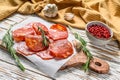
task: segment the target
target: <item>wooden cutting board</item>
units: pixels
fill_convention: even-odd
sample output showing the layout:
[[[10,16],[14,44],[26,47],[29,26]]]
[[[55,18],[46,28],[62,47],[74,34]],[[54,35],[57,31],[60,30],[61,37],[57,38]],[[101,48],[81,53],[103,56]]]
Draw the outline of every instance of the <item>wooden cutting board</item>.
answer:
[[[68,62],[64,64],[61,68],[61,70],[67,68],[71,67],[80,66],[84,64],[85,62],[86,64],[87,59],[87,55],[86,57],[85,52],[84,54],[82,50],[81,52],[80,52],[76,54],[68,61],[66,61]],[[95,57],[93,57],[93,59],[91,61],[89,66],[91,70],[92,70],[98,73],[104,73],[102,74],[108,73],[109,69],[109,64],[105,61]]]

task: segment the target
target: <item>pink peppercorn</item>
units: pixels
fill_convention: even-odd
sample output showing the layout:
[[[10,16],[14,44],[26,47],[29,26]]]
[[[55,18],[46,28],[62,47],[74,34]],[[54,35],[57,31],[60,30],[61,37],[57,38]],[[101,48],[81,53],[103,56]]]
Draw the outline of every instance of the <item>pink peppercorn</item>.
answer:
[[[96,25],[93,25],[89,27],[88,26],[88,31],[94,36],[98,38],[106,38],[106,39],[110,38],[111,35],[110,34],[109,30],[106,28],[100,25],[94,24]]]

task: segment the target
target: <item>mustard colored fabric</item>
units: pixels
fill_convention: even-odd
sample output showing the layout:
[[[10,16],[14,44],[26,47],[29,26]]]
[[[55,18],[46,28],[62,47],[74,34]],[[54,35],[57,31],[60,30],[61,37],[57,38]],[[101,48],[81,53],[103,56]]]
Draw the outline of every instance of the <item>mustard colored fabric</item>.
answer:
[[[2,20],[12,14],[16,12],[24,14],[31,14],[35,13],[36,14],[40,17],[46,20],[50,21],[64,24],[73,26],[74,27],[81,29],[84,29],[87,22],[94,21],[96,20],[101,21],[109,25],[112,30],[113,30],[114,34],[114,38],[118,40],[120,43],[120,0],[0,0],[0,20]],[[42,11],[42,10],[47,3],[53,3],[57,5],[59,10],[58,12],[58,16],[54,18],[51,18],[45,17]],[[74,21],[68,21],[64,20],[64,15],[66,12],[70,12],[74,14],[75,16],[73,20]]]

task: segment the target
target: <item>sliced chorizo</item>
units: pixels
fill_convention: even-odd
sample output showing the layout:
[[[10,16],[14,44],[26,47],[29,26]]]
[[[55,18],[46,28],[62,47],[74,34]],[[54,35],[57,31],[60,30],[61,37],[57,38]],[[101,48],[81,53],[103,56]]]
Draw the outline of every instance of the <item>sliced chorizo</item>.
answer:
[[[41,35],[41,31],[37,28],[40,27],[43,31],[44,29],[45,34],[49,33],[48,32],[48,28],[46,26],[39,22],[34,22],[32,26],[35,31],[37,35]]]
[[[31,55],[37,53],[35,52],[30,50],[27,46],[25,42],[20,42],[22,43],[17,44],[16,49],[17,52],[22,55],[26,56]]]
[[[44,60],[49,60],[54,58],[51,54],[50,56],[49,50],[46,50],[38,52],[35,54]]]
[[[55,40],[66,39],[68,36],[68,32],[66,27],[60,24],[55,24],[51,26],[49,32],[48,36],[52,39]]]
[[[25,38],[25,40],[26,44],[30,50],[35,51],[37,52],[45,49],[46,48],[43,44],[43,40],[41,35],[27,35]]]
[[[29,28],[27,27],[23,27],[18,29],[17,29],[12,32],[13,39],[17,42],[24,41],[25,40],[25,36],[30,34],[34,35],[35,33],[34,29],[30,27]]]
[[[62,40],[58,40],[54,42],[49,45],[50,53],[52,56],[53,56],[57,59],[64,59],[68,57],[73,54],[73,51],[72,44],[66,39]]]

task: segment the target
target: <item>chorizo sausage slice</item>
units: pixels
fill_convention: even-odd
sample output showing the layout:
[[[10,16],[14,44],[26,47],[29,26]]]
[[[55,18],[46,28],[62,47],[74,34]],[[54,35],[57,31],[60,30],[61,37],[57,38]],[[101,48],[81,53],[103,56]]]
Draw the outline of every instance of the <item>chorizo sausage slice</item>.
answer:
[[[66,27],[60,24],[55,24],[51,26],[49,32],[48,36],[52,39],[55,40],[66,39],[68,36],[68,32]]]
[[[24,27],[22,28],[17,29],[12,32],[13,39],[17,42],[24,41],[25,40],[25,36],[30,34],[33,35],[35,34],[35,32],[33,28],[29,27],[30,28],[26,27],[28,28]]]
[[[50,55],[49,50],[46,50],[38,52],[35,54],[40,57],[44,60],[49,60],[54,58],[54,57]]]
[[[46,48],[43,44],[43,40],[41,35],[27,35],[25,38],[26,45],[27,45],[29,49],[36,52],[46,49]]]
[[[62,40],[59,40],[55,41],[49,45],[50,53],[50,54],[56,58],[57,59],[64,59],[68,57],[73,54],[73,51],[72,44],[66,39]]]
[[[17,44],[16,49],[17,52],[22,55],[26,56],[31,55],[36,53],[30,50],[29,49],[26,44],[25,42],[20,42],[22,43]]]
[[[48,28],[44,25],[39,22],[33,22],[33,25],[32,26],[35,31],[37,35],[41,35],[41,33],[38,29],[38,27],[39,27],[46,32],[44,33],[47,34],[48,32]]]

